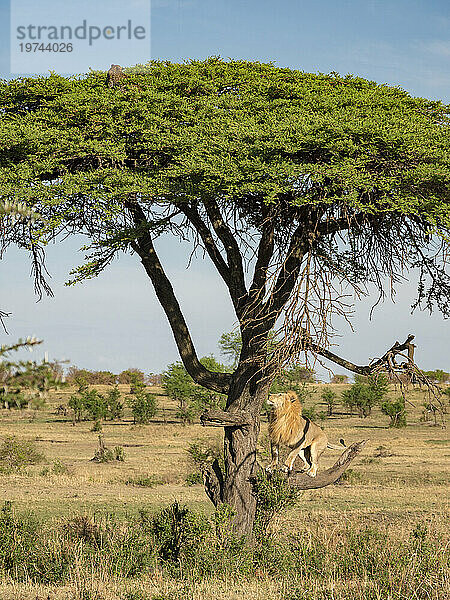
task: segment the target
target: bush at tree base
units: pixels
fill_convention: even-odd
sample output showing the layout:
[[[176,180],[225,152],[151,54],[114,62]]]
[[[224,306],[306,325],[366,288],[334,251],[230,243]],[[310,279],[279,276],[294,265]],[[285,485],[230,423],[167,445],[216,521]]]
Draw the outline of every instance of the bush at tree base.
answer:
[[[386,532],[363,526],[360,530],[350,525],[334,526],[332,532],[307,530],[296,533],[267,536],[251,545],[233,535],[229,527],[231,516],[227,506],[221,506],[211,518],[197,514],[176,502],[153,515],[142,509],[137,517],[120,520],[112,514],[100,518],[85,514],[62,520],[51,527],[30,513],[20,515],[9,502],[5,502],[0,512],[0,576],[14,582],[57,586],[69,584],[74,578],[116,581],[125,579],[131,582],[159,572],[163,580],[176,581],[179,589],[186,584],[198,586],[200,582],[216,578],[238,581],[244,585],[261,577],[261,573],[282,583],[282,600],[315,598],[321,600],[330,599],[328,592],[321,595],[321,589],[329,590],[330,583],[342,599],[412,598],[419,600],[439,599],[436,590],[445,590],[448,551],[438,535],[430,533],[423,523],[411,524],[409,537],[399,541]],[[361,588],[355,589],[355,581],[361,582]]]

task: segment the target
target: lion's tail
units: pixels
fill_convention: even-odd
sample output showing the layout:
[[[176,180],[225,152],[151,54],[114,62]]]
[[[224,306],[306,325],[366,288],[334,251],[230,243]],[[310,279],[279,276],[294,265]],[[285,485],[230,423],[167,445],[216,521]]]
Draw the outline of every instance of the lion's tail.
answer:
[[[342,447],[347,448],[346,443],[345,445],[344,439],[341,438],[339,441],[340,445],[330,444],[332,443],[327,443],[327,448],[332,449],[341,449]]]

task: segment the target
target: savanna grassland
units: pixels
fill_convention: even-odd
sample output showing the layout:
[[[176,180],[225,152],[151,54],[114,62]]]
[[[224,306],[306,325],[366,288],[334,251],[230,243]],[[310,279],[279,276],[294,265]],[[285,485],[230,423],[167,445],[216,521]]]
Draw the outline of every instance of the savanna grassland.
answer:
[[[9,436],[31,441],[44,458],[36,464],[0,473],[1,500],[3,504],[0,559],[3,567],[0,599],[166,600],[185,599],[251,599],[417,598],[444,599],[450,594],[447,563],[449,445],[447,430],[423,419],[424,391],[408,391],[407,428],[388,429],[389,419],[376,407],[368,418],[350,417],[339,404],[335,415],[320,422],[331,442],[343,437],[347,444],[366,438],[368,444],[338,485],[302,492],[295,505],[273,519],[270,534],[252,547],[243,547],[227,533],[226,515],[215,516],[201,484],[188,485],[185,478],[195,470],[187,450],[194,440],[220,446],[222,429],[208,429],[196,424],[184,426],[175,419],[176,407],[159,388],[151,388],[158,401],[158,412],[149,425],[135,425],[127,410],[123,420],[103,423],[104,443],[111,448],[122,446],[126,460],[98,463],[91,461],[98,446],[98,433],[92,430],[92,420],[73,424],[70,411],[66,416],[57,413],[56,407],[67,402],[74,389],[53,391],[44,410],[0,410],[0,443]],[[259,462],[268,462],[267,422],[263,419]],[[309,404],[322,411],[321,394],[325,385],[312,385]],[[321,469],[331,466],[340,453],[329,449],[321,459]],[[347,385],[326,385],[340,395]],[[124,397],[130,386],[119,386]],[[389,393],[394,399],[399,393],[392,388]],[[95,386],[102,392],[107,386]]]

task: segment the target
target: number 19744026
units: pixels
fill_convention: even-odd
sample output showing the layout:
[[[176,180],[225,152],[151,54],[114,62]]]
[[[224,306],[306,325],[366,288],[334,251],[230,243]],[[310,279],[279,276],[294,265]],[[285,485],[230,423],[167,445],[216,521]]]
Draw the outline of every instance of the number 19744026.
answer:
[[[73,47],[72,43],[49,43],[45,45],[44,43],[32,42],[34,43],[29,42],[29,43],[19,43],[20,52],[73,52]]]

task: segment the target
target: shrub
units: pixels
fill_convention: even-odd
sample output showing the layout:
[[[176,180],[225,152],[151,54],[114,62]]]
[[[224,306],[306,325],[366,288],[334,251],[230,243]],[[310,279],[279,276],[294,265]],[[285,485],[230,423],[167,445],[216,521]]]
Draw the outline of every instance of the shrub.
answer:
[[[134,423],[137,424],[148,424],[153,417],[155,416],[157,408],[156,395],[144,391],[145,387],[143,388],[139,388],[129,397],[128,401],[132,411]]]
[[[212,464],[214,460],[217,460],[223,472],[224,472],[224,468],[223,451],[217,444],[213,444],[205,441],[197,440],[189,445],[187,452],[191,462],[195,469],[196,470],[188,475],[185,480],[188,485],[193,485],[203,482],[202,472]]]
[[[303,417],[308,419],[313,420],[317,418],[317,412],[316,405],[311,405],[313,406],[307,407],[302,406],[302,415]]]
[[[52,469],[52,473],[56,475],[71,475],[73,474],[73,470],[64,463],[57,459],[53,464]]]
[[[257,499],[257,511],[255,523],[255,534],[261,540],[267,537],[269,525],[275,516],[283,510],[295,504],[302,492],[289,484],[286,477],[278,471],[269,474],[262,470],[257,473],[255,484],[255,488],[254,492]]]
[[[163,509],[154,516],[151,522],[151,532],[154,538],[160,558],[166,561],[177,562],[181,555],[188,556],[192,556],[196,548],[200,545],[207,533],[211,531],[211,526],[206,517],[194,513],[184,506],[180,506],[176,500],[172,505]]]
[[[120,402],[121,395],[117,385],[113,389],[109,390],[106,396],[107,410],[107,417],[111,420],[118,420],[122,418],[123,414],[123,403]]]
[[[6,472],[19,470],[23,467],[40,463],[45,459],[44,455],[38,451],[34,442],[30,440],[20,440],[13,436],[7,436],[4,440],[0,447],[0,468]]]
[[[131,485],[135,486],[142,487],[152,488],[163,483],[163,481],[155,475],[151,475],[135,477],[136,478],[130,478],[124,483],[127,485]]]
[[[208,408],[224,407],[225,399],[225,395],[214,392],[196,384],[187,372],[182,363],[178,361],[169,365],[163,374],[162,379],[163,386],[168,397],[177,402],[178,406],[176,416],[185,424],[194,422],[199,413]],[[226,372],[228,369],[223,365],[217,362],[213,356],[200,358],[200,362],[209,370],[217,372]]]
[[[203,482],[203,477],[201,472],[196,471],[189,473],[185,478],[185,482],[187,486],[192,486],[200,484],[204,483]]]
[[[406,419],[406,415],[405,402],[404,398],[400,397],[395,401],[386,400],[386,401],[382,403],[381,408],[382,412],[390,417],[389,427],[394,428],[399,428],[406,427],[407,424]]]
[[[291,390],[295,391],[300,397],[309,394],[309,390],[306,388],[305,383],[313,383],[315,379],[315,370],[298,365],[288,369],[283,370],[275,379],[270,389],[270,393],[279,393]]]
[[[91,461],[100,463],[104,463],[111,462],[115,460],[121,462],[125,460],[125,454],[122,446],[117,446],[112,450],[105,446],[102,433],[98,437],[99,445]]]
[[[382,400],[388,391],[388,382],[385,376],[381,374],[376,376],[372,375],[368,377],[360,376],[355,377],[356,381],[350,388],[342,393],[342,401],[345,406],[350,409],[350,414],[353,414],[353,409],[356,407],[361,418],[365,418],[371,414],[372,408]]]
[[[337,395],[333,390],[329,389],[325,389],[322,393],[321,398],[322,396],[322,400],[326,403],[327,407],[327,412],[328,416],[332,416],[333,412],[333,410],[335,407],[337,403]]]

